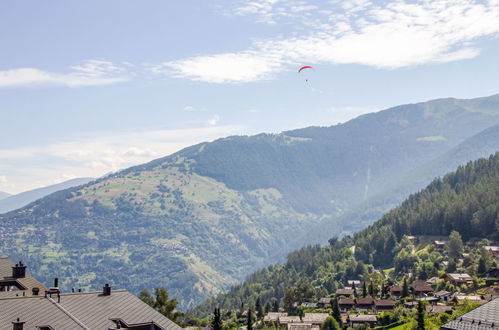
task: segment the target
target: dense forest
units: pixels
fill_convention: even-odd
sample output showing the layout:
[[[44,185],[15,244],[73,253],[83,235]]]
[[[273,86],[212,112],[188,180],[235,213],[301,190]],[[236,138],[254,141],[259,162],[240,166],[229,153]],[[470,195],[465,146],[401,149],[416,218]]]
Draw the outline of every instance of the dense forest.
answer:
[[[328,246],[310,246],[291,253],[284,264],[270,266],[250,275],[244,283],[233,287],[230,291],[210,299],[192,311],[191,315],[208,315],[215,305],[225,309],[236,309],[243,305],[252,306],[258,298],[264,304],[286,306],[289,311],[290,304],[328,296],[345,285],[347,280],[360,279],[366,282],[382,282],[385,273],[376,270],[390,269],[392,279],[401,279],[409,273],[416,278],[428,278],[436,275],[443,270],[455,270],[457,256],[452,257],[452,251],[449,265],[445,268],[441,254],[426,248],[416,254],[414,245],[406,236],[413,235],[423,238],[428,235],[450,236],[449,241],[458,241],[474,239],[479,242],[464,266],[466,271],[477,276],[494,263],[480,248],[490,240],[499,240],[499,152],[487,159],[481,159],[459,167],[455,172],[435,180],[423,190],[411,196],[398,207],[389,212],[370,227],[355,234],[341,239],[331,238]]]

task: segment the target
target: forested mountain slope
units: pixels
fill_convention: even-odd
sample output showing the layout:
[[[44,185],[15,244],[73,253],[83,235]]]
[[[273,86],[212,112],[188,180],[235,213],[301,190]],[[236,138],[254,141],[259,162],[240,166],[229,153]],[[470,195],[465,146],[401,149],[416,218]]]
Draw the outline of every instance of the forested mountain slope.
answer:
[[[262,304],[276,300],[286,303],[282,300],[288,289],[307,285],[316,299],[334,293],[337,287],[342,287],[349,279],[358,279],[375,273],[366,268],[367,263],[378,269],[394,267],[394,272],[402,273],[412,269],[413,275],[426,277],[435,276],[428,272],[436,271],[435,266],[440,267],[442,263],[426,254],[426,259],[404,254],[404,235],[448,235],[453,231],[458,231],[465,241],[472,238],[499,240],[499,152],[487,159],[481,159],[460,167],[454,172],[434,181],[421,191],[412,195],[398,207],[392,210],[366,229],[340,240],[332,238],[328,247],[310,246],[291,253],[284,264],[270,266],[250,275],[244,283],[233,287],[230,291],[210,299],[192,311],[192,315],[208,315],[215,305],[225,309],[238,309],[243,303],[250,307],[259,296]],[[470,265],[469,269],[476,269],[475,265]]]
[[[324,235],[308,235],[312,228],[318,228],[320,233],[337,233],[342,229],[341,215],[389,188],[396,190],[413,171],[445,155],[474,136],[499,123],[499,95],[471,100],[444,99],[402,106],[359,117],[344,124],[328,127],[312,127],[275,134],[262,134],[254,136],[235,136],[193,146],[169,156],[110,175],[82,186],[55,193],[18,210],[0,216],[0,254],[29,262],[34,275],[48,282],[57,275],[63,288],[100,288],[104,282],[136,292],[144,288],[164,286],[187,307],[192,307],[203,299],[241,280],[251,271],[270,263],[282,260],[288,252],[311,242],[321,241]],[[372,208],[385,211],[388,204],[382,199]],[[363,220],[362,225],[369,223],[369,217]],[[486,141],[494,145],[499,141]],[[393,198],[403,198],[402,193]]]

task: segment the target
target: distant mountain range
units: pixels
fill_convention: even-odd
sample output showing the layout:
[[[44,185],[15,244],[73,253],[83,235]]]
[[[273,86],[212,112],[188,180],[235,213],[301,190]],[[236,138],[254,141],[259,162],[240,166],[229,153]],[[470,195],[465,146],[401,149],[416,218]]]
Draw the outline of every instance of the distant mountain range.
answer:
[[[4,192],[0,191],[0,200],[8,197],[12,195],[11,194]]]
[[[455,165],[486,156],[499,149],[499,95],[471,100],[441,99],[422,103],[405,105],[361,116],[346,123],[329,127],[310,127],[281,133],[230,137],[189,147],[172,155],[118,172],[76,188],[72,188],[49,195],[21,209],[0,216],[0,253],[29,262],[34,275],[49,282],[52,277],[59,277],[62,288],[98,288],[105,282],[137,292],[141,289],[164,285],[187,308],[243,279],[251,271],[273,262],[282,261],[288,252],[310,243],[325,242],[330,237],[365,227],[412,192],[422,188],[434,177],[454,169]]]
[[[22,207],[28,205],[28,204],[48,195],[57,191],[85,184],[95,179],[92,178],[75,178],[64,182],[24,192],[14,195],[9,194],[0,192],[0,214],[8,212]]]

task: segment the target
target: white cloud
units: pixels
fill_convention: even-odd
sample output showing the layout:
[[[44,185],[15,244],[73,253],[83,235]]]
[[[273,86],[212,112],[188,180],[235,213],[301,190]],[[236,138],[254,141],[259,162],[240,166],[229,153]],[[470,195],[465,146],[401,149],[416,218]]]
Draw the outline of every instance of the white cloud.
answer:
[[[107,61],[93,60],[88,60],[80,65],[71,67],[72,71],[68,73],[59,73],[49,72],[34,68],[20,68],[0,71],[0,88],[5,87],[25,87],[45,85],[49,85],[73,87],[92,86],[107,85],[126,81],[128,78],[123,75],[117,75],[122,73],[124,69],[115,65],[111,62]]]
[[[360,64],[380,68],[391,69],[424,64],[456,61],[475,57],[481,52],[475,42],[482,37],[496,38],[499,34],[499,2],[495,0],[462,0],[406,1],[398,0],[382,5],[363,0],[332,5],[334,10],[316,10],[317,16],[313,19],[306,17],[299,23],[300,28],[307,27],[310,33],[306,35],[285,39],[255,41],[249,49],[241,51],[193,57],[166,62],[154,68],[153,72],[191,80],[215,83],[228,83],[249,82],[271,79],[277,73],[304,63],[349,64]],[[291,1],[274,1],[257,0],[245,2],[233,12],[237,15],[255,15],[270,23],[274,22],[276,17],[289,17]],[[315,9],[307,7],[308,11]]]
[[[211,119],[207,121],[207,125],[210,126],[216,126],[218,123],[220,119],[219,115],[217,114],[215,114]]]

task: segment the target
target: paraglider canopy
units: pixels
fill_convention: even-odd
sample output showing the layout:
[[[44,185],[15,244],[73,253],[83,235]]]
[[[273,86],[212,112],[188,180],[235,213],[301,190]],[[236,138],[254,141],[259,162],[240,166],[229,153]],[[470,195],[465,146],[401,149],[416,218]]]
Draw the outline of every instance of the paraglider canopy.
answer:
[[[307,69],[313,69],[313,67],[311,66],[302,66],[298,71],[299,74],[302,70]]]

